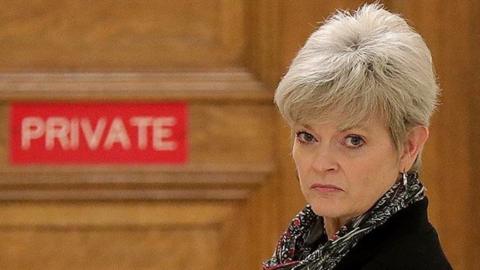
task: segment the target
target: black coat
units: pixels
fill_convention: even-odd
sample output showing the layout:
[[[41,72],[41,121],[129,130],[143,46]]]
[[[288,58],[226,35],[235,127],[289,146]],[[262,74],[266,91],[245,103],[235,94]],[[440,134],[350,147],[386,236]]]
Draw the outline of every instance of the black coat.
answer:
[[[382,269],[397,270],[442,270],[452,269],[443,252],[440,245],[437,233],[428,220],[427,213],[427,208],[428,202],[426,198],[400,211],[390,218],[386,223],[372,231],[361,239],[358,243],[341,261],[334,270],[378,270]]]

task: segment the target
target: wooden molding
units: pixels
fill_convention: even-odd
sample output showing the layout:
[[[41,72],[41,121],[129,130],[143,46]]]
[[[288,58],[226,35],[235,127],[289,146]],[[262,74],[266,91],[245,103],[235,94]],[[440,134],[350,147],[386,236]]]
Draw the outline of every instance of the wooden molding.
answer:
[[[164,100],[209,101],[241,100],[271,103],[272,93],[265,90],[263,84],[256,80],[253,75],[244,70],[230,70],[232,71],[210,72],[134,73],[0,73],[0,100],[7,101],[17,100],[28,101],[80,101],[84,100],[93,101],[141,101]]]
[[[243,200],[248,198],[251,190],[247,188],[213,189],[155,189],[151,188],[139,189],[115,189],[111,188],[97,189],[92,188],[80,189],[70,189],[66,188],[62,189],[45,189],[45,187],[38,189],[28,187],[28,189],[4,189],[0,190],[0,201],[150,201],[169,200],[167,201],[178,200],[186,201],[193,200]]]
[[[77,201],[94,200],[99,201],[108,200],[240,200],[248,198],[249,194],[266,181],[274,168],[265,166],[259,168],[239,170],[224,168],[209,171],[192,168],[174,170],[163,168],[148,168],[150,167],[132,169],[124,168],[92,168],[93,170],[85,170],[69,168],[38,167],[37,169],[31,169],[26,172],[19,169],[4,171],[0,172],[0,201],[56,201],[60,200]]]

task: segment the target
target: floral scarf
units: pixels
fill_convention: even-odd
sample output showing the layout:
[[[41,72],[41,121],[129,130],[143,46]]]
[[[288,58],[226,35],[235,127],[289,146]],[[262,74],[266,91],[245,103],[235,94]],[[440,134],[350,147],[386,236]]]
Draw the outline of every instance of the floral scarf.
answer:
[[[323,227],[323,218],[315,214],[308,204],[293,220],[282,236],[272,257],[262,265],[264,270],[332,270],[338,264],[359,241],[363,237],[386,222],[389,218],[399,211],[424,198],[425,189],[419,179],[417,173],[409,173],[404,180],[401,178],[365,213],[360,216],[354,218],[341,228],[331,240],[327,240],[326,234]],[[324,239],[318,244],[312,243],[311,238],[320,239]]]

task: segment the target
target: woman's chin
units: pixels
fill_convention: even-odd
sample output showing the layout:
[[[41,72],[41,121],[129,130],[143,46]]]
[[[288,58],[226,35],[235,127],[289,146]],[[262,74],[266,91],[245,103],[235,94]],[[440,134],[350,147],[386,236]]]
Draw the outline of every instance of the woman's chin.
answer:
[[[334,206],[328,206],[324,204],[320,205],[313,203],[315,204],[310,204],[313,211],[316,215],[324,217],[334,218],[338,218],[346,215],[345,211],[341,208]]]

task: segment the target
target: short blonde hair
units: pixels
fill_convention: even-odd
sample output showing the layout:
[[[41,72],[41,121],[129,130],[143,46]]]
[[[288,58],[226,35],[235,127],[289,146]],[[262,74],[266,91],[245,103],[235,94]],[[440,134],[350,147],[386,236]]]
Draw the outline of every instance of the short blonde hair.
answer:
[[[274,99],[280,112],[290,125],[320,120],[328,112],[340,112],[347,117],[344,126],[353,126],[375,114],[380,114],[385,120],[397,149],[401,149],[409,128],[418,125],[428,126],[431,115],[436,106],[439,90],[433,68],[430,52],[421,36],[410,27],[403,18],[386,10],[380,4],[369,4],[361,7],[353,13],[339,11],[331,17],[317,30],[309,38],[292,63],[288,71],[279,84]],[[418,158],[411,170],[417,170],[420,166],[420,158]]]

